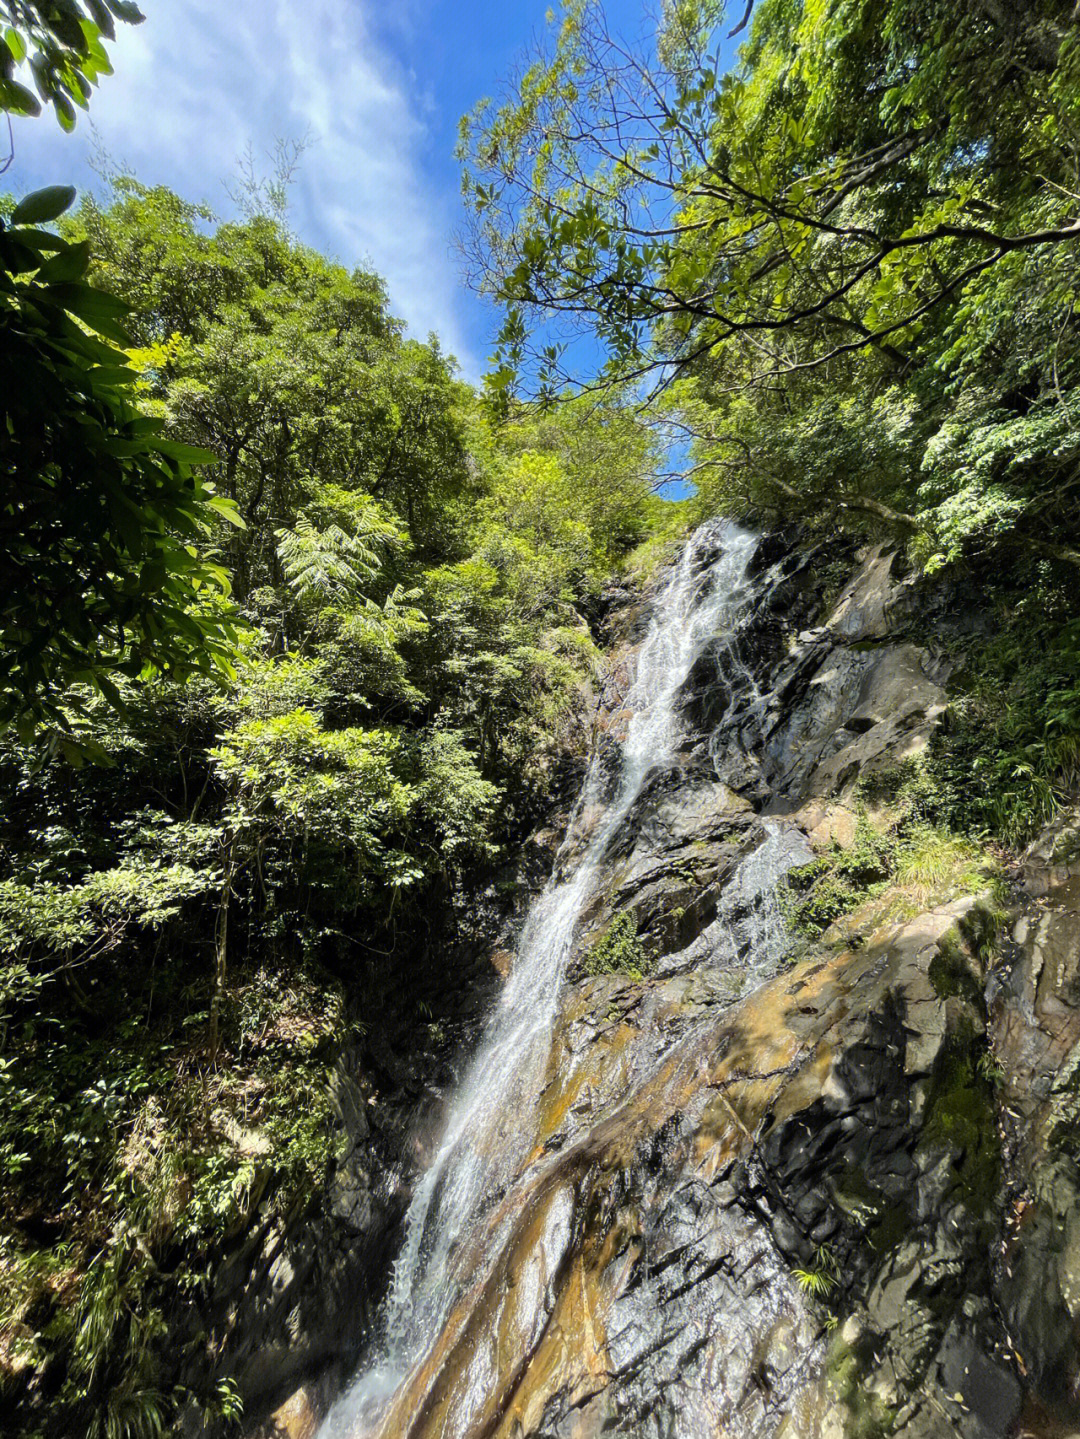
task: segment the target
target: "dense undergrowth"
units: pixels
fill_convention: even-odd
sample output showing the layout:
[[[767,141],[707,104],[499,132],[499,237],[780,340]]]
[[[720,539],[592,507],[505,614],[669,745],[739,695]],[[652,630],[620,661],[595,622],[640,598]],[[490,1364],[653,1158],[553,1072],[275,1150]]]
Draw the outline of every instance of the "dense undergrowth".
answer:
[[[853,835],[847,845],[834,842],[812,861],[788,872],[780,897],[781,907],[796,943],[835,935],[840,942],[859,943],[869,928],[907,920],[928,909],[969,894],[984,894],[991,905],[1005,904],[1007,897],[998,859],[973,839],[945,825],[928,823],[909,802],[910,791],[925,784],[925,768],[921,762],[910,762],[897,770],[883,773],[871,789],[881,801],[871,814],[861,801]],[[858,923],[841,923],[848,916],[855,916]]]
[[[988,835],[1014,846],[1026,843],[1080,792],[1080,620],[1076,616],[1075,585],[1069,577],[1038,566],[1027,585],[986,589],[990,609],[986,634],[974,638],[961,655],[945,726],[930,746],[927,773],[932,790],[924,796],[927,807],[954,826]]]

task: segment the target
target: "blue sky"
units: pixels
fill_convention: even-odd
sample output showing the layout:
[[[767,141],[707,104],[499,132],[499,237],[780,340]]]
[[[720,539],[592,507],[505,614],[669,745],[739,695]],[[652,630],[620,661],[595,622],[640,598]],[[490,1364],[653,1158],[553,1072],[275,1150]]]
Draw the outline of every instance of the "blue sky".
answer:
[[[235,177],[236,159],[250,141],[260,157],[278,137],[314,136],[293,191],[292,224],[303,240],[350,265],[369,261],[388,283],[392,307],[421,338],[434,329],[473,381],[483,372],[495,324],[493,314],[462,286],[451,237],[461,218],[454,146],[459,116],[497,87],[529,40],[544,32],[549,0],[141,0],[147,21],[139,27],[118,26],[118,40],[109,47],[116,74],[104,79],[72,136],[63,134],[50,115],[15,122],[15,162],[0,184],[19,195],[49,182],[101,186],[89,165],[94,129],[111,158],[147,183],[166,183],[190,200],[205,201],[223,217],[232,211],[223,183]],[[637,36],[647,24],[647,0],[612,0],[606,7],[615,29]]]

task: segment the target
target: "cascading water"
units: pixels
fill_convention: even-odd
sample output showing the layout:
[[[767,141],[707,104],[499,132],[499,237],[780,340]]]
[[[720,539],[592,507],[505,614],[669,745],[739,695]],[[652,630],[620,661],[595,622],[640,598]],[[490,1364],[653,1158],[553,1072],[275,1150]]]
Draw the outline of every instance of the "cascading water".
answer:
[[[746,569],[758,540],[726,520],[701,527],[689,541],[656,603],[650,628],[638,655],[635,679],[624,704],[629,716],[618,778],[611,795],[600,754],[595,752],[551,881],[533,907],[524,926],[515,964],[476,1056],[455,1098],[439,1150],[416,1190],[405,1220],[405,1240],[394,1269],[375,1356],[334,1408],[320,1431],[321,1439],[354,1439],[376,1425],[391,1396],[437,1338],[465,1278],[458,1271],[458,1257],[531,1151],[534,1140],[529,1118],[543,1080],[564,977],[580,919],[593,894],[604,859],[650,776],[672,760],[681,732],[676,699],[704,647],[730,636],[754,593]],[[755,875],[746,874],[740,883],[755,886]],[[772,851],[761,860],[772,872]]]

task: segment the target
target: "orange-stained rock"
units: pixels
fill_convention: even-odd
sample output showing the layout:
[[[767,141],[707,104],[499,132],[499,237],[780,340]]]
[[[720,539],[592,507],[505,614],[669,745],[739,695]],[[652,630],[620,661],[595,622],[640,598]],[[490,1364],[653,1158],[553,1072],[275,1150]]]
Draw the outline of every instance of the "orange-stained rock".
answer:
[[[504,979],[508,977],[513,961],[513,955],[509,950],[501,948],[492,951],[490,955],[490,961],[500,978]]]
[[[274,1412],[257,1439],[314,1439],[322,1416],[321,1407],[316,1406],[312,1395],[307,1388],[301,1388]]]
[[[832,1439],[845,1435],[850,1394],[829,1383],[829,1357],[839,1344],[824,1323],[829,1303],[804,1291],[793,1271],[821,1264],[821,1244],[834,1246],[844,1285],[835,1302],[871,1333],[901,1304],[918,1322],[895,1362],[924,1364],[926,1393],[940,1403],[952,1356],[977,1342],[919,1298],[927,1271],[947,1252],[957,1273],[984,1262],[974,1211],[969,1238],[955,1237],[967,1191],[947,1179],[956,1209],[950,1231],[919,1217],[924,1171],[936,1177],[934,1154],[949,1155],[950,1120],[937,1109],[947,1056],[981,1029],[977,1007],[936,991],[933,977],[973,899],[938,908],[888,932],[865,949],[812,958],[773,979],[738,1006],[711,1010],[702,976],[675,977],[636,989],[618,981],[591,981],[569,992],[539,1117],[537,1150],[462,1259],[463,1272],[474,1275],[433,1348],[380,1424],[377,1439],[524,1439],[528,1434],[583,1439],[633,1430],[633,1415],[653,1410],[681,1418],[671,1433],[705,1439],[741,1439],[782,1433],[790,1439]],[[892,1357],[888,1342],[880,1357],[866,1351],[861,1380],[889,1392]],[[921,1122],[940,1121],[945,1148],[920,1150]],[[907,1268],[875,1289],[874,1274],[888,1273],[908,1234]],[[1003,1413],[1017,1398],[1006,1375],[995,1400]],[[606,1024],[596,1016],[631,993],[637,997]],[[787,1414],[783,1431],[766,1419]]]

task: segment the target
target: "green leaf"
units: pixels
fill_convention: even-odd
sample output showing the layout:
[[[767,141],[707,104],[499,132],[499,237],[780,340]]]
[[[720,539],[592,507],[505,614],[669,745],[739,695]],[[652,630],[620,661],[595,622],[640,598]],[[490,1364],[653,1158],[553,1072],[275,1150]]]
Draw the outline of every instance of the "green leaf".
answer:
[[[129,386],[138,379],[138,373],[129,367],[119,366],[105,366],[101,365],[93,368],[90,372],[90,376],[96,387],[101,386]]]
[[[80,280],[85,274],[90,264],[90,241],[84,241],[77,244],[68,245],[40,268],[38,278],[42,283],[50,284]]]
[[[19,231],[18,239],[21,243],[38,251],[59,251],[65,249],[68,243],[53,232],[28,228],[24,228]]]
[[[112,14],[126,23],[135,24],[141,23],[145,18],[137,5],[130,0],[105,0]]]
[[[41,263],[39,252],[30,245],[23,243],[23,231],[10,231],[0,235],[0,263],[10,275],[24,274],[38,269]]]
[[[185,464],[198,465],[218,463],[220,457],[214,451],[166,439],[152,441],[152,448],[166,457]]]
[[[26,116],[35,116],[40,114],[41,108],[39,101],[29,89],[12,79],[0,77],[0,111]]]
[[[12,214],[11,219],[14,224],[36,225],[54,220],[68,210],[76,197],[76,189],[71,186],[50,186],[27,195],[16,207]]]
[[[22,62],[26,57],[26,47],[21,35],[12,27],[7,27],[4,32],[4,39],[16,63]]]
[[[131,307],[127,302],[108,292],[85,283],[73,282],[61,282],[50,287],[50,297],[79,315],[95,313],[99,315],[119,318],[130,313]]]
[[[94,681],[97,687],[112,707],[121,713],[126,713],[126,707],[120,692],[114,682],[106,675],[98,672],[94,677]]]
[[[65,46],[77,56],[84,54],[85,41],[76,10],[63,4],[63,0],[53,0],[49,24],[55,36],[59,38]]]
[[[223,496],[214,495],[207,502],[207,506],[232,525],[240,529],[247,529],[247,525],[236,505],[235,502]]]
[[[48,296],[70,313],[82,320],[97,332],[122,344],[128,343],[130,338],[120,322],[120,317],[129,312],[130,306],[115,297],[86,285],[75,283],[58,283],[49,287]]]
[[[62,95],[54,95],[53,100],[54,110],[61,127],[67,133],[71,133],[75,129],[76,119],[74,108],[67,97]]]
[[[110,40],[115,39],[115,28],[112,15],[103,0],[86,0],[87,7],[99,31]]]

